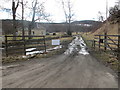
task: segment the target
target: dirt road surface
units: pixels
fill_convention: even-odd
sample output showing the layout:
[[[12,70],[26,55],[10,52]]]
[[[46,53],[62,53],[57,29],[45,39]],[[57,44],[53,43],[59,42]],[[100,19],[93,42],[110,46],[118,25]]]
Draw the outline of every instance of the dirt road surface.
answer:
[[[69,54],[64,54],[54,56],[49,58],[37,59],[30,60],[23,62],[12,63],[13,67],[14,66],[16,67],[7,68],[3,70],[2,82],[3,88],[118,88],[118,82],[116,76],[116,75],[110,68],[106,67],[89,54],[84,55],[79,53],[80,49],[78,45],[77,47],[79,48],[73,52]],[[7,64],[9,65],[3,66],[6,67],[11,64]]]

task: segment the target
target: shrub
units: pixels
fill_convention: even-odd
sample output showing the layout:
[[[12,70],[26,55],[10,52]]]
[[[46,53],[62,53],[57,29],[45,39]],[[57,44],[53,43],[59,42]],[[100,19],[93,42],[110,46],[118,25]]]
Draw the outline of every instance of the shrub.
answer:
[[[120,10],[118,9],[118,5],[115,5],[114,7],[109,10],[110,18],[111,21],[115,21],[114,20],[118,22],[120,22]]]
[[[47,32],[46,35],[49,35],[49,32]]]
[[[53,34],[54,35],[56,35],[55,31]]]

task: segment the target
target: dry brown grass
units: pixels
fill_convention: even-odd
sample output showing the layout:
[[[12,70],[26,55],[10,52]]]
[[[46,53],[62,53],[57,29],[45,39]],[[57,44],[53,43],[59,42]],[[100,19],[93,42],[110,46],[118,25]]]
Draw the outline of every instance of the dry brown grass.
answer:
[[[118,35],[118,24],[117,23],[115,24],[111,24],[110,22],[106,25],[107,24],[103,24],[103,26],[97,30],[93,33],[92,32],[93,35],[100,34],[104,34],[104,32],[106,29],[107,27],[107,34],[110,35]]]
[[[116,58],[116,56],[112,55],[111,56],[111,52],[107,51],[106,52],[100,51],[99,50],[97,47],[94,51],[94,49],[90,49],[92,54],[94,54],[92,55],[101,61],[105,63],[105,65],[110,66],[114,71],[118,72],[120,69],[118,66],[119,66],[119,62]],[[91,33],[91,32],[86,35],[86,33],[81,33],[81,34],[86,41],[89,48],[90,46],[91,48],[91,43],[90,43],[86,40],[94,40],[94,35],[95,35],[99,34],[104,35],[105,25],[104,23],[104,25],[93,33]],[[117,23],[115,24],[110,24],[109,22],[108,27],[107,34],[110,35],[118,35],[118,24]],[[116,39],[116,40],[119,38],[115,37],[111,37],[111,39]],[[112,47],[117,47],[114,45],[109,45]],[[112,41],[108,41],[110,43],[114,43]],[[103,49],[102,46],[101,49]],[[103,38],[105,37],[100,37]]]
[[[106,28],[106,24],[102,24],[104,25],[93,33],[90,33],[92,32],[85,34],[87,33],[81,33],[82,36],[87,40],[94,40],[94,38],[95,36],[93,35],[104,35],[104,32]],[[110,24],[112,23],[110,21],[107,25],[107,34],[110,35],[118,35],[118,23],[114,24]],[[109,37],[114,40],[118,40],[118,37]],[[118,47],[115,45],[110,45],[111,47],[116,48]],[[107,42],[109,43],[113,43],[112,40],[108,40]],[[104,39],[104,36],[101,36],[101,39]],[[117,44],[119,42],[115,41],[113,41]]]

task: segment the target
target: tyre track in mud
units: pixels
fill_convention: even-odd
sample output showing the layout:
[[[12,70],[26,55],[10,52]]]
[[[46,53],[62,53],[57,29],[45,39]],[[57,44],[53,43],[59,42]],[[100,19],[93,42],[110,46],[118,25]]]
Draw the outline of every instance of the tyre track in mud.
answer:
[[[36,84],[38,81],[43,83],[44,82],[38,79],[41,78],[43,79],[45,75],[46,75],[54,71],[55,72],[51,74],[53,75],[48,76],[44,81],[46,84],[47,79],[49,82],[49,78],[51,80],[61,76],[61,74],[66,73],[64,72],[70,71],[68,69],[64,70],[62,70],[66,68],[65,67],[70,64],[70,65],[72,64],[74,60],[73,61],[73,57],[69,57],[69,56],[67,57],[60,62],[55,62],[55,59],[54,62],[49,65],[50,64],[43,66],[45,65],[39,66],[35,66],[34,68],[30,68],[30,69],[19,72],[17,72],[14,74],[13,74],[6,78],[4,78],[4,82],[2,82],[7,84],[4,85],[3,83],[3,87],[5,86],[9,87],[13,87],[14,86],[19,87],[23,86],[27,83],[29,82],[29,85],[32,80],[31,86],[30,84],[30,87],[34,86],[34,82]],[[13,78],[10,78],[10,80],[7,78],[11,77]],[[17,79],[14,80],[15,76]],[[19,77],[16,77],[17,74]],[[51,77],[53,78],[50,78]]]
[[[43,81],[37,80],[35,84],[34,84],[29,88],[34,87],[40,86],[37,88],[41,88],[47,85],[48,84],[52,83],[58,79],[59,77],[63,77],[61,76],[65,74],[63,73],[66,73],[70,71],[73,67],[74,63],[74,56],[72,55],[68,55],[70,56],[66,56],[66,58],[60,63],[59,64],[57,67],[53,67],[56,68],[56,72],[55,72],[51,75],[49,76],[45,79]],[[54,70],[55,69],[51,70],[54,71]]]

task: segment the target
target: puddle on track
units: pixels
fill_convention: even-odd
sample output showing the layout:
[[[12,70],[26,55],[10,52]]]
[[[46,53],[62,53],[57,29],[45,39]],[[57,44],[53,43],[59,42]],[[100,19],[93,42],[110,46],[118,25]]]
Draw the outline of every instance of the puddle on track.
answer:
[[[76,36],[74,40],[68,45],[68,49],[63,53],[67,55],[74,53],[72,52],[77,51],[78,51],[78,53],[84,55],[88,55],[89,54],[87,50],[86,49],[87,47],[84,41],[81,36]],[[78,46],[82,47],[81,48],[80,51],[79,51]]]

